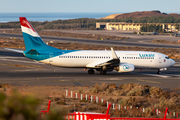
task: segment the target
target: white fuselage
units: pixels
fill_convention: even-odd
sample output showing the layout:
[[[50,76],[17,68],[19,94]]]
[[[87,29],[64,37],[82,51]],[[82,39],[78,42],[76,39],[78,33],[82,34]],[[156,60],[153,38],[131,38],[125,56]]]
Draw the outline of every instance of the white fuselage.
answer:
[[[77,51],[64,54],[41,61],[41,62],[57,66],[66,67],[79,67],[88,68],[87,65],[94,62],[104,62],[109,60],[112,59],[112,55],[111,51],[105,51],[87,50],[83,50],[81,51]],[[157,69],[170,67],[171,66],[176,63],[171,59],[169,59],[166,55],[159,53],[155,52],[139,51],[115,51],[117,55],[120,60],[120,64],[123,63],[129,63],[134,65],[136,69],[147,68],[157,68]]]

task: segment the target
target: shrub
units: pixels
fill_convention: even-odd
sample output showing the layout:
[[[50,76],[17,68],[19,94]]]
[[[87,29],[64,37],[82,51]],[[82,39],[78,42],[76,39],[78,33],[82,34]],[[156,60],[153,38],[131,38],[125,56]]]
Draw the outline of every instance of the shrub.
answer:
[[[120,100],[119,103],[121,105],[125,106],[132,105],[131,101],[130,103],[130,98],[124,98]]]
[[[23,96],[20,94],[15,90],[13,90],[9,96],[7,96],[3,93],[0,93],[0,120],[39,120],[39,105],[40,99],[39,101],[36,97],[28,95],[24,96]],[[50,113],[51,114],[46,115],[44,119],[42,120],[50,120],[54,119],[63,120],[64,116],[66,112],[66,110],[56,109],[51,108]]]
[[[143,90],[141,89],[133,89],[126,94],[128,96],[142,96],[143,94]]]
[[[100,91],[104,91],[110,86],[105,83],[102,83],[100,86]]]
[[[61,101],[57,101],[56,103],[60,105],[66,105],[66,103]]]
[[[31,96],[24,96],[20,95],[17,91],[13,91],[11,95],[7,97],[5,94],[1,93],[0,94],[0,119],[3,120],[20,120],[18,119],[27,120],[37,120],[39,117],[39,109],[38,111],[39,104],[38,100],[35,97]]]
[[[81,88],[79,88],[78,91],[78,93],[83,93],[83,89]]]
[[[67,111],[63,109],[59,109],[55,108],[57,109],[53,108],[55,109],[51,109],[48,115],[46,115],[46,117],[42,120],[64,120],[64,116],[67,112]]]
[[[120,89],[122,89],[124,84],[123,84],[118,87]]]
[[[163,91],[162,88],[156,87],[151,87],[149,90],[151,96],[158,98],[160,98],[162,94]]]
[[[91,91],[94,93],[98,93],[99,91],[99,89],[97,88],[95,88]]]
[[[113,92],[113,88],[110,88],[106,90],[107,92],[107,94],[109,94]]]
[[[162,108],[166,107],[168,102],[168,101],[165,97],[161,97],[159,100],[159,107]]]
[[[110,83],[112,84],[109,84],[109,88],[117,88],[117,87],[114,83]]]

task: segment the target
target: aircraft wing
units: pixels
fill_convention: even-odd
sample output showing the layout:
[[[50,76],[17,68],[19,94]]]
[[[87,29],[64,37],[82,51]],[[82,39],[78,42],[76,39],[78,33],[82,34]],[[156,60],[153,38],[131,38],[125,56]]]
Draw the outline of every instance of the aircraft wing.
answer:
[[[4,48],[4,49],[16,52],[21,53],[23,53],[23,51],[14,49],[6,48]]]
[[[100,62],[100,60],[87,64],[86,67],[91,68],[97,68],[105,66],[115,66],[119,65],[120,61],[118,57],[112,47],[111,49],[112,55],[112,59],[108,60],[101,60]]]

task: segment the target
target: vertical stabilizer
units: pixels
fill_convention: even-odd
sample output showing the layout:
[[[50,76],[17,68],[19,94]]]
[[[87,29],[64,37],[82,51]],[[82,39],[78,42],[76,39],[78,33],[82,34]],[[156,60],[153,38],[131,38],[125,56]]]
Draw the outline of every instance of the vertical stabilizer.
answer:
[[[34,50],[53,50],[57,48],[54,48],[45,44],[41,38],[38,34],[33,27],[25,17],[19,17],[21,26],[21,28],[24,40],[26,49],[26,51],[29,51],[33,49]]]

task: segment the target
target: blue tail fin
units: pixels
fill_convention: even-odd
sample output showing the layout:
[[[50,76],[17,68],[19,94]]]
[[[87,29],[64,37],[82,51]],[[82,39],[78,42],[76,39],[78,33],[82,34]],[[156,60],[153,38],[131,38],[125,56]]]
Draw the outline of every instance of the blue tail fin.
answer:
[[[26,51],[35,50],[37,51],[48,50],[48,51],[57,50],[57,49],[50,46],[46,45],[38,34],[32,26],[25,17],[21,17],[19,18],[20,20],[21,28],[25,44],[26,50]]]

